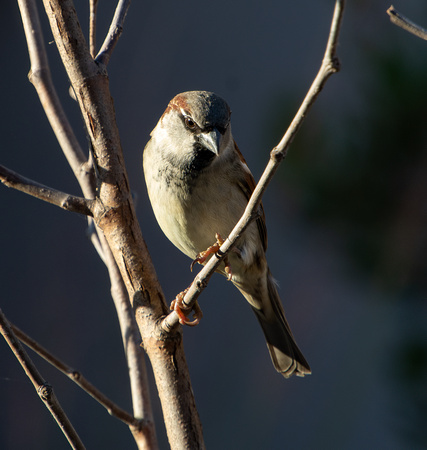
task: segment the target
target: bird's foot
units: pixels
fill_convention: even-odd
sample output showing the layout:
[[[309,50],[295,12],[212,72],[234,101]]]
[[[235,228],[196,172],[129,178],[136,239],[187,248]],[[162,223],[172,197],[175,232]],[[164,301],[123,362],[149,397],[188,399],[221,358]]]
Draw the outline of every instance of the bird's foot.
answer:
[[[170,309],[175,311],[179,317],[179,321],[181,325],[193,326],[197,326],[203,316],[203,314],[197,302],[197,300],[192,308],[185,307],[183,304],[183,299],[189,288],[188,288],[178,294],[175,299],[171,302]],[[192,309],[194,311],[193,318],[195,320],[189,320],[187,316],[191,313]]]
[[[200,252],[196,257],[191,264],[190,269],[192,271],[195,264],[198,263],[203,265],[211,254],[218,254],[218,256],[222,256],[218,253],[220,252],[220,248],[224,241],[219,233],[216,233],[215,238],[216,236],[216,243],[215,243],[209,247],[204,251]],[[225,257],[223,261],[225,266],[225,272],[227,276],[228,281],[231,281],[232,277],[232,269],[227,257]]]

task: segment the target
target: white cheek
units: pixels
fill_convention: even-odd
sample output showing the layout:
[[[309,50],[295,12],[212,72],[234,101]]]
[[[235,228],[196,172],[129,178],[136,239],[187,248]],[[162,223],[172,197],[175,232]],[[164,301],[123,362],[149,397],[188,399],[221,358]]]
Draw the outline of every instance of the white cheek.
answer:
[[[170,139],[170,135],[166,128],[164,127],[162,122],[159,122],[159,123],[152,132],[151,135],[156,141],[163,144],[164,143],[168,142]]]

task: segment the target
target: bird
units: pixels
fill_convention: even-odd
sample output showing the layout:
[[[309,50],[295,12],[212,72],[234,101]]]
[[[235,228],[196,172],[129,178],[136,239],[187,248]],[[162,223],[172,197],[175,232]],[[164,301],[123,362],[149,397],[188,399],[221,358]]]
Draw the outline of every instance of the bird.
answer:
[[[158,224],[168,239],[188,257],[203,264],[209,259],[204,252],[211,247],[215,237],[227,237],[243,213],[256,184],[246,162],[233,138],[230,122],[231,110],[224,99],[212,92],[204,91],[188,91],[176,95],[169,103],[151,134],[143,152],[143,168],[149,199]],[[311,373],[310,367],[296,343],[286,318],[276,284],[266,261],[267,235],[264,210],[261,203],[257,218],[248,226],[217,270],[228,278],[247,300],[262,328],[274,367],[287,379],[293,374],[302,377]]]

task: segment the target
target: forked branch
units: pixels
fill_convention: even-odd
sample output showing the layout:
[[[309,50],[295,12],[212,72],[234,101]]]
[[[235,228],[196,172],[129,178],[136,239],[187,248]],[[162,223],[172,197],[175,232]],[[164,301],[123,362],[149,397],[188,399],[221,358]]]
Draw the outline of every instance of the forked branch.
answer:
[[[128,9],[130,5],[130,0],[119,0],[118,4],[116,8],[114,16],[107,35],[101,48],[96,58],[97,62],[107,66],[108,63],[115,46],[122,33],[123,29],[123,24],[127,14]]]
[[[85,448],[83,444],[68,418],[60,405],[52,388],[43,378],[35,366],[13,331],[7,319],[0,309],[0,332],[12,350],[27,375],[31,381],[39,396],[51,413],[69,442],[73,449],[84,450]]]
[[[121,408],[113,402],[101,392],[84,377],[81,372],[74,369],[66,364],[58,358],[53,355],[45,348],[14,325],[10,323],[10,327],[13,331],[18,339],[53,366],[63,373],[107,409],[110,415],[114,416],[128,425],[139,428],[142,422]]]

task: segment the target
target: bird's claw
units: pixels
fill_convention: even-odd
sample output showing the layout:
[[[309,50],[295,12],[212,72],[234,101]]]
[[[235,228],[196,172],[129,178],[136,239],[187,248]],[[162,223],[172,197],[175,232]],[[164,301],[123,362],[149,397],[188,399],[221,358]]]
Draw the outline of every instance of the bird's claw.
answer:
[[[225,270],[224,268],[226,275],[227,273],[227,279],[228,281],[232,281],[233,274],[232,271],[231,266],[227,257],[224,258]]]
[[[176,312],[179,319],[179,323],[182,325],[193,326],[197,326],[203,316],[203,314],[197,302],[194,305],[191,309],[186,307],[183,304],[183,300],[185,295],[189,288],[187,288],[176,296],[176,298],[171,302],[170,309]],[[191,313],[192,309],[194,311],[193,316],[194,320],[189,320],[187,316]]]
[[[216,243],[215,243],[209,247],[204,251],[200,252],[192,262],[190,268],[191,272],[195,264],[198,263],[202,265],[204,264],[210,255],[218,253],[224,241],[219,233],[216,233],[215,238],[216,236]],[[228,282],[232,280],[232,269],[227,257],[225,257],[223,261],[225,266],[225,272],[227,275]]]

